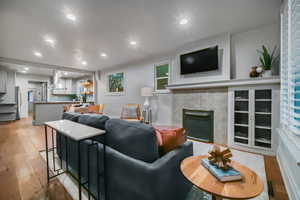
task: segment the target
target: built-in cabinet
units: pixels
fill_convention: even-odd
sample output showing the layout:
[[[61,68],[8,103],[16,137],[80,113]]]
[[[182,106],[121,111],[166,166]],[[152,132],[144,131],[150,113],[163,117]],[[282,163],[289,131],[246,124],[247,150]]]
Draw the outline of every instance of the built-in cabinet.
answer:
[[[229,139],[229,145],[231,146],[258,153],[273,154],[276,149],[277,143],[277,137],[278,139],[276,128],[278,127],[279,113],[279,85],[266,85],[268,86],[238,87],[229,88]]]
[[[6,93],[7,91],[7,71],[1,70],[0,71],[0,94],[2,93]]]
[[[65,95],[74,94],[77,92],[73,90],[73,84],[72,79],[60,79],[58,85],[60,87],[58,87],[54,89],[53,90],[53,94],[60,95]]]

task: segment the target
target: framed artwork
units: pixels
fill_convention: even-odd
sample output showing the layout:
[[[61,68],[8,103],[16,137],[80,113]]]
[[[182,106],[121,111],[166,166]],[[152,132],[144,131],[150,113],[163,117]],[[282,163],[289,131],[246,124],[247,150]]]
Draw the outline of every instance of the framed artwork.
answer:
[[[125,91],[124,82],[124,72],[119,72],[117,73],[113,73],[108,75],[107,78],[108,83],[107,84],[107,90],[108,94],[115,95],[124,95]]]

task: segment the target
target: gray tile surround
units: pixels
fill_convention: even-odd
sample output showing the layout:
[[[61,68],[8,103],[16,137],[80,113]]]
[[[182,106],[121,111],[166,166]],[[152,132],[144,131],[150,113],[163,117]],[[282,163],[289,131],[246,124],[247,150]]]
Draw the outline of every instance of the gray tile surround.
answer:
[[[228,88],[217,88],[215,89],[188,90],[181,91],[177,91],[173,92],[173,103],[172,108],[173,114],[172,112],[173,119],[172,117],[173,124],[178,125],[182,125],[182,112],[183,108],[191,109],[210,110],[214,110],[214,142],[221,144],[227,144],[227,138],[228,116]]]

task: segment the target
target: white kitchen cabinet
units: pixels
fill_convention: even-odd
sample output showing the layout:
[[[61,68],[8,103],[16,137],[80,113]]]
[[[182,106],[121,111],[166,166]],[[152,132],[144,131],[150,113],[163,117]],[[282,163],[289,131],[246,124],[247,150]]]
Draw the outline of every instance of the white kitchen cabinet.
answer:
[[[0,93],[6,93],[7,91],[7,71],[1,70],[0,71]]]
[[[229,88],[229,111],[228,140],[229,146],[258,153],[269,154],[274,154],[277,146],[277,129],[279,125],[279,100],[280,98],[279,85],[264,85],[266,86],[243,87],[237,87]]]
[[[59,86],[61,87],[53,89],[53,94],[58,95],[67,95],[76,93],[77,92],[73,91],[72,79],[60,79],[59,82]]]

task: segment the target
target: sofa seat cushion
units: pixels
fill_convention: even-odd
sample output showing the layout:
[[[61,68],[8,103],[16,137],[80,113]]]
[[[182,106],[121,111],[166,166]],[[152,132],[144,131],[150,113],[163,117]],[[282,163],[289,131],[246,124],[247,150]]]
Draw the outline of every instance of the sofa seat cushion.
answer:
[[[183,144],[186,140],[185,130],[182,128],[174,126],[155,126],[157,140],[159,145],[159,150],[161,155],[164,155],[169,152],[173,150]]]
[[[81,114],[78,119],[78,122],[82,124],[83,124],[96,128],[104,130],[105,128],[105,122],[110,118],[104,115],[98,114]]]
[[[151,163],[155,161],[155,160],[159,158],[159,152],[156,138],[156,134],[154,128],[150,126],[141,123],[133,122],[129,122],[124,120],[118,119],[111,119],[106,122],[105,130],[106,128],[106,144],[109,146],[126,155],[142,161]]]
[[[71,112],[64,112],[62,118],[68,120],[75,122],[78,122],[78,120],[80,116],[80,114],[79,113]]]

